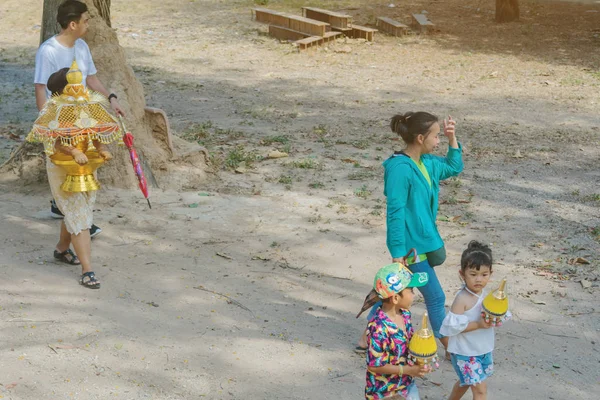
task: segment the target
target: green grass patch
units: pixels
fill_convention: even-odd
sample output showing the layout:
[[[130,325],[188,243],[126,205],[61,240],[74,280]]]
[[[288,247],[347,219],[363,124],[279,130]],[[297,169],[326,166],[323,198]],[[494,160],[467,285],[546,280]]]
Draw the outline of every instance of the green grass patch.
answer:
[[[295,168],[304,169],[321,169],[322,167],[320,163],[313,159],[303,159],[305,160],[300,160],[294,161],[290,164]]]
[[[238,168],[243,162],[247,167],[251,167],[254,162],[260,160],[261,158],[256,152],[252,151],[246,151],[243,145],[238,145],[233,149],[228,152],[224,163],[227,168],[234,169]]]
[[[362,185],[361,187],[356,189],[354,193],[355,196],[364,199],[366,199],[371,196],[372,192],[372,191],[369,190],[366,185]]]

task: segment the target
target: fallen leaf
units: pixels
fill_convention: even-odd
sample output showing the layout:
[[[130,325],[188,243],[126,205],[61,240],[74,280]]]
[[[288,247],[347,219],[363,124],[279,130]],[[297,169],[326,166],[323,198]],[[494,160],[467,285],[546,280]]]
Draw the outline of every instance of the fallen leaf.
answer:
[[[288,157],[288,153],[283,152],[276,150],[274,150],[269,153],[266,158],[269,159],[275,159]]]
[[[356,163],[358,163],[358,161],[348,158],[343,158],[345,159],[341,159],[342,162],[355,164]]]
[[[592,283],[584,279],[580,281],[581,285],[584,289],[587,289],[592,287]]]
[[[524,157],[521,153],[519,149],[518,148],[512,157],[515,158],[524,158]]]
[[[546,305],[546,302],[542,301],[543,300],[529,299],[535,304],[542,305]]]
[[[582,257],[578,257],[574,259],[574,263],[583,264],[590,264],[590,262],[586,259]]]
[[[5,386],[6,389],[11,389],[17,386],[17,383],[14,382],[6,385]]]

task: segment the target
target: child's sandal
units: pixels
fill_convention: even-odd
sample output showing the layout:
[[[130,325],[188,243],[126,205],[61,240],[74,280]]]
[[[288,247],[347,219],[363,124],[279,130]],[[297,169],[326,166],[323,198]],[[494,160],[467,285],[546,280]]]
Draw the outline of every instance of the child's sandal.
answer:
[[[68,249],[62,252],[60,252],[56,250],[54,252],[54,258],[59,261],[62,262],[72,265],[80,265],[80,262],[78,258],[73,251],[69,248]]]
[[[80,282],[80,284],[88,288],[93,289],[99,289],[100,287],[100,282],[95,278],[95,274],[92,270],[81,275]]]

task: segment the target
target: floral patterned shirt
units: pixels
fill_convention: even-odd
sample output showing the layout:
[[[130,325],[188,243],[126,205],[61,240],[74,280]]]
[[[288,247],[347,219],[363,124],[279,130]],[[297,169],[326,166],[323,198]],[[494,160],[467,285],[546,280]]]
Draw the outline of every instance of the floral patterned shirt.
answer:
[[[408,352],[408,343],[413,334],[410,311],[402,310],[407,335],[379,308],[367,327],[368,347],[366,358],[368,367],[377,367],[389,364],[395,365],[406,364],[406,359]],[[408,387],[414,379],[408,375],[384,375],[371,373],[367,368],[365,396],[367,400],[377,400],[398,394],[406,397]]]

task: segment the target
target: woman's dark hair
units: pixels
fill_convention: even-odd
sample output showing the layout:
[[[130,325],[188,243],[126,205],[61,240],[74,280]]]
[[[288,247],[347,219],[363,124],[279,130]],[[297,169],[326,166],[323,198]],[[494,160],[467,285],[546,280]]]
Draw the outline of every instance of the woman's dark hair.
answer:
[[[477,241],[471,241],[468,245],[467,249],[462,253],[461,262],[461,269],[464,273],[466,269],[474,269],[479,270],[481,266],[489,266],[491,271],[493,262],[491,249],[487,246]]]
[[[430,113],[424,112],[408,112],[404,114],[399,114],[392,117],[390,126],[392,131],[400,135],[407,144],[413,143],[416,139],[418,135],[422,135],[426,136],[433,124],[438,122],[438,118]]]
[[[47,89],[54,95],[58,95],[62,94],[63,90],[68,82],[66,77],[68,72],[70,68],[69,67],[65,67],[52,74],[49,78],[47,84]]]
[[[81,1],[73,0],[65,0],[58,8],[57,17],[57,21],[60,26],[64,29],[68,27],[71,22],[79,22],[83,13],[88,12],[87,5]]]

